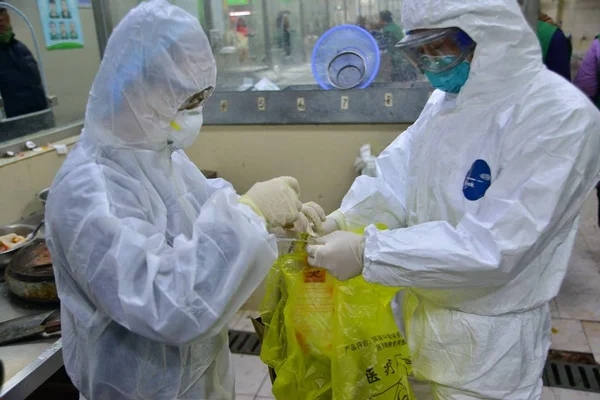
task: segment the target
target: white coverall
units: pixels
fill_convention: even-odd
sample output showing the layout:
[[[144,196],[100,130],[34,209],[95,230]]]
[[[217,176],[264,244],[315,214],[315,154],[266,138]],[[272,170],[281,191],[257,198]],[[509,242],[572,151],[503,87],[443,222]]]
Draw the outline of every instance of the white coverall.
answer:
[[[380,221],[394,229],[382,232],[371,226],[366,230],[364,278],[388,286],[409,287],[396,304],[403,303],[405,327],[417,379],[431,381],[437,399],[540,399],[542,385],[541,376],[551,339],[551,323],[548,302],[559,292],[573,248],[582,204],[600,177],[600,113],[588,99],[563,78],[547,70],[542,62],[540,45],[514,0],[403,0],[403,22],[406,30],[459,27],[477,42],[469,79],[458,95],[434,92],[417,122],[395,140],[377,159],[380,178],[358,177],[340,207],[349,230]]]
[[[208,41],[197,19],[162,0],[153,0],[141,4],[128,15],[113,32],[90,96],[81,140],[68,157],[53,184],[46,210],[49,246],[53,261],[61,305],[64,362],[67,370],[75,385],[88,400],[151,399],[234,399],[234,375],[228,345],[227,323],[260,283],[277,257],[276,240],[266,231],[265,222],[246,206],[240,204],[233,188],[223,180],[207,180],[181,150],[174,151],[167,146],[167,133],[180,105],[192,95],[215,85],[216,67]]]

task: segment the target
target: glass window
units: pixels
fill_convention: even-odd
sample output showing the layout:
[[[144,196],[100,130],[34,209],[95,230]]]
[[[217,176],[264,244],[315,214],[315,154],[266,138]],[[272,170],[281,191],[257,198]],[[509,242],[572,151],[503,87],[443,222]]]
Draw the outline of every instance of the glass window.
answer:
[[[302,124],[325,123],[412,123],[417,119],[432,89],[427,81],[394,46],[403,36],[401,21],[401,0],[170,0],[199,19],[207,34],[217,63],[217,85],[214,93],[204,110],[205,124]],[[363,28],[366,40],[380,50],[379,67],[371,79],[362,81],[368,90],[323,90],[313,75],[312,66],[313,52],[318,42],[330,29],[346,24]],[[322,66],[326,64],[340,76],[344,73],[362,78],[368,69],[359,62],[351,64],[358,68],[347,68],[346,58],[357,60],[355,54],[346,54],[339,64],[328,61],[317,64]],[[112,26],[116,25],[138,0],[102,0],[109,3]],[[330,73],[320,83],[331,79]]]
[[[401,24],[401,0],[393,0],[204,0],[205,22],[218,65],[218,78],[217,91],[234,91],[259,90],[265,87],[269,90],[301,90],[320,89],[312,73],[311,64],[312,53],[319,38],[331,28],[345,24],[361,26],[374,37],[381,51],[381,61],[378,75],[371,86],[375,87],[393,83],[408,84],[425,80],[394,46],[404,36]],[[261,85],[255,86],[260,81]]]
[[[100,62],[100,57],[92,8],[78,8],[77,0],[11,0],[8,6],[0,6],[0,96],[2,100],[0,110],[0,143],[77,121],[83,118],[90,88]]]

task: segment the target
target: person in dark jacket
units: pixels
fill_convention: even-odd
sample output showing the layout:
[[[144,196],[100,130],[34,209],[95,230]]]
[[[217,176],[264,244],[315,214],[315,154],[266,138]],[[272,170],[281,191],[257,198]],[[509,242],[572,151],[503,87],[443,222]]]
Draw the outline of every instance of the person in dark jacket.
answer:
[[[392,13],[387,10],[379,12],[380,24],[382,29],[385,46],[391,58],[392,67],[391,76],[391,80],[395,82],[408,82],[416,80],[418,76],[417,70],[412,66],[407,58],[395,46],[404,36],[402,28],[394,22]]]
[[[571,42],[560,28],[560,26],[545,13],[539,12],[537,22],[529,21],[538,38],[542,51],[543,62],[549,70],[554,72],[562,76],[569,81],[571,81],[571,69],[570,65],[572,53],[572,47]],[[518,0],[519,5],[526,16],[528,15],[526,9],[525,0]]]
[[[47,109],[48,103],[42,83],[41,77],[37,62],[27,47],[15,38],[7,8],[0,8],[0,94],[3,99],[5,111],[7,118],[11,118]]]
[[[542,48],[543,56],[543,61],[548,69],[562,76],[571,82],[571,69],[570,65],[572,53],[572,48],[570,40],[553,20],[544,13],[540,13],[536,32]]]

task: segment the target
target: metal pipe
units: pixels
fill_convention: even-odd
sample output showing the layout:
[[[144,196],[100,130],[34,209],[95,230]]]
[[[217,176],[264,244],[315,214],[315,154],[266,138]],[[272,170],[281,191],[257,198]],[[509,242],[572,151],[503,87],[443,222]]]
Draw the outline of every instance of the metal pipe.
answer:
[[[303,62],[307,62],[307,55],[306,51],[305,40],[304,40],[306,32],[305,31],[305,17],[304,2],[305,1],[301,0],[299,2],[299,8],[300,30],[300,35],[301,49],[303,60]]]
[[[114,27],[110,10],[109,0],[91,0],[96,29],[98,43],[101,59],[102,59],[109,39]]]
[[[273,70],[272,46],[271,42],[269,25],[268,8],[268,0],[262,0],[263,29],[264,35],[265,56],[265,60],[269,68]]]
[[[557,13],[557,20],[556,22],[560,25],[562,25],[563,21],[564,11],[565,5],[565,1],[563,0],[558,0]]]

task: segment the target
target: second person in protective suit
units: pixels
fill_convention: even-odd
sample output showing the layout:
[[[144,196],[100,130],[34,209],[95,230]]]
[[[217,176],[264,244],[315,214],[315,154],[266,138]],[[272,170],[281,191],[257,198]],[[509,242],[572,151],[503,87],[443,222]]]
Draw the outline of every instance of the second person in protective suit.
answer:
[[[415,377],[431,383],[435,399],[499,399],[532,400],[541,398],[543,370],[551,338],[550,300],[556,296],[564,278],[576,236],[582,204],[600,178],[600,114],[592,103],[561,77],[543,67],[540,45],[524,18],[515,0],[404,0],[402,16],[408,35],[398,45],[438,90],[433,93],[417,122],[401,135],[377,158],[378,177],[358,177],[338,210],[325,222],[325,231],[335,231],[308,248],[310,264],[328,269],[338,279],[346,280],[362,274],[367,281],[407,289],[396,296],[396,312],[409,343]],[[370,225],[363,237],[347,231],[375,223],[385,223],[391,230],[381,231]]]
[[[289,225],[307,215],[318,228],[324,215],[318,206],[300,204],[298,183],[292,178],[280,178],[257,184],[240,198],[227,181],[206,179],[182,150],[194,142],[202,127],[202,109],[216,85],[216,68],[210,45],[197,19],[164,0],[150,0],[133,9],[113,31],[90,95],[81,140],[65,161],[52,186],[46,210],[47,241],[53,260],[61,306],[64,362],[69,376],[86,399],[165,399],[234,399],[234,375],[228,344],[227,324],[264,278],[277,257],[275,238],[267,229]]]

